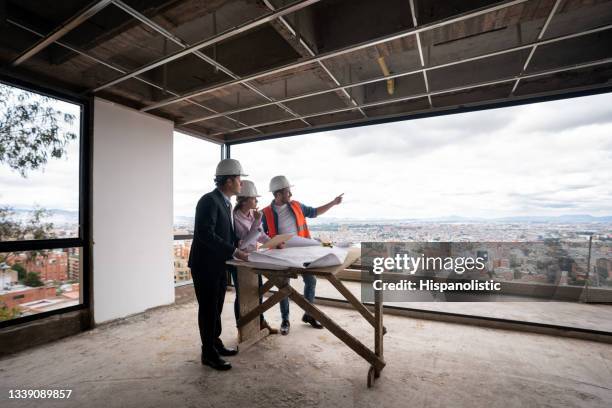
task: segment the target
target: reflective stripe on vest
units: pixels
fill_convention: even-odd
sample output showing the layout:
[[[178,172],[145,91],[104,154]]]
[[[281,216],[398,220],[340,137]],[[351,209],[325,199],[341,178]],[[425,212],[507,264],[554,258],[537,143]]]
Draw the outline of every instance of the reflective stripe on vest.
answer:
[[[302,211],[300,203],[296,201],[292,201],[289,205],[293,212],[295,217],[296,223],[297,235],[306,238],[311,238],[306,222],[305,218]],[[268,235],[271,239],[278,234],[277,229],[275,223],[275,219],[273,210],[271,205],[264,208],[263,212],[266,218],[266,222],[268,229]]]
[[[306,221],[301,208],[301,204],[297,201],[293,201],[289,203],[295,215],[297,232],[298,236],[306,238],[310,238],[310,234],[307,226]]]

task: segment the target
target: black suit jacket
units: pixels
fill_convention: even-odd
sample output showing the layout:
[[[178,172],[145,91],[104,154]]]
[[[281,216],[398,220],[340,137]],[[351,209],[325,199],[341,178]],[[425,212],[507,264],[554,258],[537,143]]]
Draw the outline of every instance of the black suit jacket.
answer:
[[[188,266],[193,269],[207,269],[209,273],[224,273],[226,260],[231,259],[238,241],[231,223],[231,215],[220,190],[216,189],[201,197],[196,208],[194,231],[194,236],[189,257]]]

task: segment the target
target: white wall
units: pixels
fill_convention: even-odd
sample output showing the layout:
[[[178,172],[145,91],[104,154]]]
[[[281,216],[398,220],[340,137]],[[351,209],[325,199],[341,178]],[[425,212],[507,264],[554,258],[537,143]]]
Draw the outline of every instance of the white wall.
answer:
[[[173,123],[96,98],[94,108],[93,162],[93,309],[95,321],[98,323],[140,312],[149,308],[174,302],[173,241],[173,190],[172,185]]]

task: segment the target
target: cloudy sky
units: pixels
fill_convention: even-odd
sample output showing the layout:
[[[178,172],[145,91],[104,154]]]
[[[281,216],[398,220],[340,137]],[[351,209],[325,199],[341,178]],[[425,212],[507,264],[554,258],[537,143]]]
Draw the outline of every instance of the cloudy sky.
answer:
[[[312,206],[320,206],[344,192],[345,203],[327,213],[332,218],[423,218],[453,216],[496,217],[519,215],[554,215],[571,214],[612,215],[612,93],[568,100],[335,131],[240,145],[232,147],[232,157],[239,159],[262,195],[260,202],[265,205],[271,198],[268,188],[269,179],[276,174],[285,174],[294,185],[294,198]],[[47,208],[77,209],[78,205],[78,147],[76,143],[69,147],[68,158],[50,162],[43,172],[32,173],[26,180],[0,163],[0,204],[23,208],[37,204]],[[220,155],[219,146],[176,133],[174,148],[174,193],[175,215],[193,216],[195,205],[200,196],[213,188],[213,172]]]
[[[232,157],[240,160],[262,196],[260,202],[266,205],[271,198],[268,188],[269,179],[276,174],[285,174],[293,185],[294,198],[312,206],[324,204],[343,191],[345,202],[328,213],[329,217],[352,218],[423,218],[453,216],[494,217],[521,215],[554,215],[571,214],[612,215],[612,93],[568,100],[349,129],[233,146]],[[201,193],[211,188],[210,178],[219,155],[216,145],[210,153],[193,149],[197,143],[185,136],[177,136],[175,146],[175,209],[177,215],[192,215],[194,206]]]
[[[39,206],[49,209],[62,209],[74,211],[78,210],[79,145],[80,141],[79,128],[80,106],[56,100],[53,107],[61,112],[75,115],[76,119],[72,127],[60,123],[62,131],[69,131],[78,135],[77,139],[69,144],[66,149],[66,155],[60,159],[49,158],[47,165],[36,171],[32,171],[27,174],[27,179],[23,177],[3,163],[0,163],[0,207],[9,205],[14,208],[31,208],[35,206]]]

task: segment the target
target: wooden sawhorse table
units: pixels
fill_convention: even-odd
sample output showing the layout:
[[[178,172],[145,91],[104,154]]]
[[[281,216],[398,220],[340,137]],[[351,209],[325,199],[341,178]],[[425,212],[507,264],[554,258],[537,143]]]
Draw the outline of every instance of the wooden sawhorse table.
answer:
[[[282,267],[264,267],[254,263],[232,260],[227,263],[236,267],[238,271],[237,275],[240,295],[239,300],[241,317],[238,321],[239,341],[239,349],[246,349],[269,334],[267,329],[260,330],[259,316],[286,297],[292,300],[307,313],[319,321],[322,325],[370,364],[367,376],[367,384],[370,388],[379,376],[386,363],[383,357],[383,337],[386,331],[383,325],[382,295],[379,291],[375,291],[374,313],[370,312],[348,289],[336,276],[338,272],[344,270],[361,257],[360,248],[351,248],[344,263],[337,266],[321,268],[305,269]],[[343,295],[352,307],[360,313],[374,328],[374,350],[370,349],[336,323],[328,316],[318,308],[307,300],[290,285],[290,278],[296,278],[300,274],[307,274],[325,278]],[[274,287],[278,289],[276,293],[271,296],[260,305],[259,300],[260,293],[257,274],[261,274],[267,278],[261,290],[261,294],[265,294]]]

